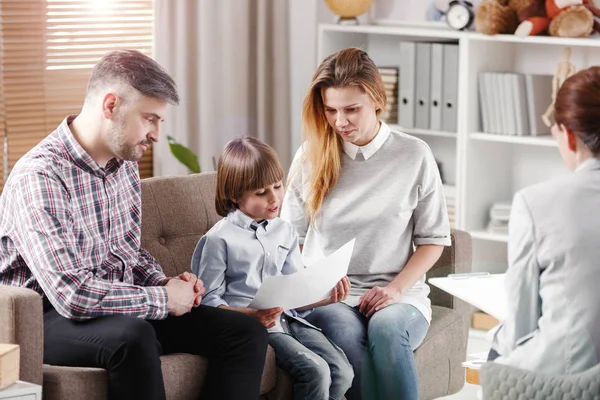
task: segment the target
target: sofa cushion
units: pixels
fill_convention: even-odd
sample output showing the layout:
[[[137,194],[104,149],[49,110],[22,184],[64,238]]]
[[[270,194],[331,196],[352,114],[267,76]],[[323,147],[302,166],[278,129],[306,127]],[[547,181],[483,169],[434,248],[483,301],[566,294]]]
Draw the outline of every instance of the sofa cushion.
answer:
[[[91,400],[106,400],[108,396],[108,375],[106,370],[98,368],[68,367],[44,365],[43,370],[43,386],[44,400],[82,399]],[[188,354],[172,354],[161,357],[161,364],[167,399],[176,400],[199,399],[200,391],[203,384],[208,364],[205,358]],[[267,353],[266,361],[261,383],[261,395],[269,391],[275,386],[277,371],[273,349],[269,345]]]
[[[195,175],[171,177],[159,177],[142,180],[142,231],[141,246],[148,251],[157,259],[167,276],[176,276],[185,271],[190,271],[192,254],[198,241],[221,217],[216,214],[214,200],[216,177],[215,173],[204,173]]]

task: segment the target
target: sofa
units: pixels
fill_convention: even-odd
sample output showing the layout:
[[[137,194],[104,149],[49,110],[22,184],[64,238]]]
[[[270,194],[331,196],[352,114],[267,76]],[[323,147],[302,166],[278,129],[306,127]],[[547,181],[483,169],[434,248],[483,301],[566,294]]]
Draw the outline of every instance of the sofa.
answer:
[[[197,241],[220,218],[214,209],[215,173],[203,173],[188,176],[152,178],[142,181],[142,245],[159,260],[167,276],[175,276],[190,269],[190,260]],[[46,400],[71,399],[103,400],[107,398],[107,373],[104,369],[63,367],[43,364],[43,349],[42,304],[40,296],[32,290],[16,287],[0,286],[0,343],[15,343],[21,346],[20,379],[43,385],[43,395]],[[433,319],[429,331],[421,346],[415,353],[422,399],[432,399],[459,391],[464,383],[464,370],[460,363],[465,360],[468,326],[471,311],[469,306],[432,286]],[[164,380],[168,399],[175,400],[198,399],[208,362],[204,358],[187,354],[172,354],[161,357]],[[431,277],[471,271],[471,238],[464,232],[455,229],[452,233],[452,247],[446,247],[440,259],[427,276]],[[292,399],[291,378],[276,367],[273,351],[269,347],[261,385],[261,399]]]

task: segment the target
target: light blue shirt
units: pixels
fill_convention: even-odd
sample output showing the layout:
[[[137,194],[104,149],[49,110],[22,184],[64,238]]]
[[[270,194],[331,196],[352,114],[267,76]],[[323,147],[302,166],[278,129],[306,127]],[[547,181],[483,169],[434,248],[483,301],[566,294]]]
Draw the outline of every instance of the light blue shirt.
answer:
[[[237,209],[218,222],[200,239],[193,254],[191,267],[193,272],[204,282],[206,293],[202,300],[202,304],[215,307],[222,305],[239,308],[247,308],[266,277],[292,274],[303,268],[297,235],[291,224],[279,218],[257,222]],[[309,311],[299,312],[289,309],[285,314],[307,325],[313,327],[299,317],[308,315]],[[280,322],[268,332],[284,332]]]

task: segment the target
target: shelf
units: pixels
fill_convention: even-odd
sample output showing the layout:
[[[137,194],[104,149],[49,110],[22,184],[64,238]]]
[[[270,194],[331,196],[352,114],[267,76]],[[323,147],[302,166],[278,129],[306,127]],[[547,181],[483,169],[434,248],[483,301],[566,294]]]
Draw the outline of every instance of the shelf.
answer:
[[[485,230],[471,230],[469,232],[472,238],[476,239],[492,241],[501,242],[508,242],[508,235],[491,233]]]
[[[519,144],[528,145],[550,147],[557,147],[556,141],[550,136],[514,136],[497,134],[487,133],[482,133],[479,132],[475,133],[471,133],[470,138],[475,140],[488,141],[507,143]]]
[[[411,36],[414,40],[435,38],[451,40],[466,39],[476,41],[487,41],[491,42],[542,45],[585,47],[600,47],[600,35],[594,35],[587,38],[563,38],[547,36],[534,36],[520,37],[513,35],[506,34],[489,36],[476,32],[468,32],[456,31],[443,26],[437,27],[404,26],[365,24],[367,25],[350,25],[328,24],[320,24],[319,28],[323,31],[338,32],[345,32],[388,35],[405,36]]]
[[[409,36],[414,39],[419,40],[420,38],[427,39],[435,38],[451,40],[456,40],[465,36],[465,32],[456,31],[444,27],[436,28],[429,28],[414,26],[398,26],[376,25],[350,25],[328,24],[320,24],[318,28],[322,31],[335,32],[361,33],[370,34],[393,35],[398,36]]]
[[[441,137],[450,138],[456,139],[457,135],[455,132],[436,131],[423,129],[408,128],[404,128],[398,125],[392,124],[387,125],[392,129],[412,135],[427,136]]]

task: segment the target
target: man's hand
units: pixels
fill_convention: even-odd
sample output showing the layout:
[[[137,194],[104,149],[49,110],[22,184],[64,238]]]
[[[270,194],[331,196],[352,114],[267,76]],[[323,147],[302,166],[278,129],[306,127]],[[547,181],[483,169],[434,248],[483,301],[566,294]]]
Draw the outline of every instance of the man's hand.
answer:
[[[277,319],[284,310],[280,307],[276,307],[271,309],[259,310],[255,310],[251,315],[257,319],[265,328],[270,328],[276,325]]]
[[[402,296],[401,292],[393,286],[388,285],[384,287],[374,287],[371,289],[360,298],[358,305],[360,312],[367,317],[371,316],[376,312],[390,305],[398,302]]]
[[[194,284],[185,281],[181,279],[169,279],[165,286],[168,298],[167,305],[169,314],[176,316],[180,316],[190,312],[194,304],[197,295],[194,290]]]
[[[204,286],[202,281],[193,274],[189,272],[184,272],[177,277],[177,279],[180,279],[186,282],[192,282],[194,285],[194,291],[196,295],[194,302],[194,307],[198,307],[201,303],[202,297],[205,294],[206,290]]]

